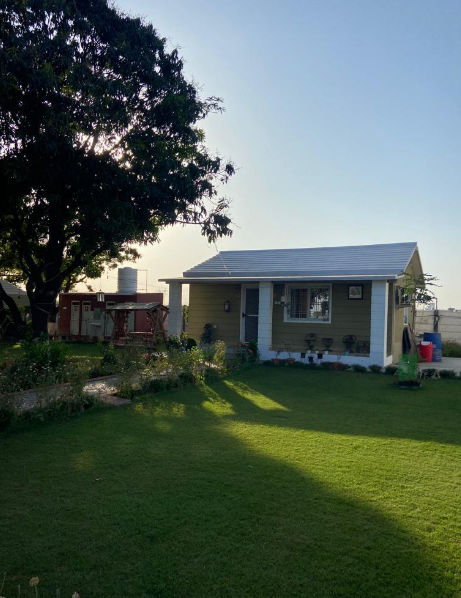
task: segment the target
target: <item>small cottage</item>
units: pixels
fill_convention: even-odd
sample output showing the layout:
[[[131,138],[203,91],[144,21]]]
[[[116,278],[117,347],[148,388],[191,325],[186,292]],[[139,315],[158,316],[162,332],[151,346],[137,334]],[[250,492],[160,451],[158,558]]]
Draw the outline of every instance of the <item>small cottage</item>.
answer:
[[[406,274],[419,275],[422,270],[417,244],[413,242],[337,247],[232,251],[224,251],[184,272],[183,277],[165,280],[169,285],[169,335],[179,334],[182,329],[182,286],[187,283],[190,287],[188,334],[199,340],[206,324],[210,324],[215,338],[224,340],[230,347],[238,347],[242,342],[257,341],[261,359],[290,356],[301,360],[313,352],[320,352],[325,360],[340,360],[346,363],[375,364],[383,366],[396,362],[401,357],[403,333],[408,321],[408,308],[402,302],[401,282]]]

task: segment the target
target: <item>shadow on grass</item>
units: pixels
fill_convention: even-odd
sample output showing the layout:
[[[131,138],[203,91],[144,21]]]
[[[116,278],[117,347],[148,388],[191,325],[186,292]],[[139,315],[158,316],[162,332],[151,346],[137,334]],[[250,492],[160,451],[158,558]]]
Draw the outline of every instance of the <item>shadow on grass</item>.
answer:
[[[3,448],[0,570],[8,571],[6,595],[29,574],[42,577],[42,589],[51,592],[60,587],[63,596],[77,589],[81,595],[102,598],[164,596],[196,597],[223,596],[406,597],[451,596],[444,572],[417,541],[375,507],[339,493],[290,466],[253,451],[224,429],[221,420],[199,405],[211,400],[207,389],[190,388],[186,393],[169,393],[156,400],[125,409],[92,415],[65,425],[10,438]],[[243,408],[237,393],[221,382],[212,388],[230,399],[237,415],[257,423],[255,406]],[[285,414],[294,406],[287,404],[277,412]]]
[[[231,416],[237,420],[265,424],[275,423],[281,426],[350,435],[403,438],[461,445],[461,383],[457,380],[426,381],[422,389],[417,391],[402,390],[395,387],[395,379],[391,376],[343,372],[306,371],[287,368],[268,368],[261,366],[213,384],[214,391],[233,408]],[[266,408],[272,402],[272,409]]]

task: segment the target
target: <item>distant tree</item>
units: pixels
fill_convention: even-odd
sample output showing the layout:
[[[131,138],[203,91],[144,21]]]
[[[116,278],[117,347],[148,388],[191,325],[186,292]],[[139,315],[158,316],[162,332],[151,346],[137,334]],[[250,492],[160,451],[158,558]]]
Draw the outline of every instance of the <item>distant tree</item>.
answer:
[[[24,282],[29,299],[34,333],[46,332],[48,321],[55,308],[58,292],[72,287],[81,277],[98,277],[107,264],[138,257],[131,245],[153,243],[164,226],[195,223],[210,241],[231,233],[226,199],[218,197],[217,187],[234,173],[233,165],[208,152],[198,123],[211,112],[222,110],[219,98],[200,99],[197,88],[183,77],[183,64],[176,50],[167,52],[164,41],[151,25],[121,13],[104,0],[4,0],[0,5],[0,175],[2,195],[0,206],[0,278],[6,274],[12,282]]]

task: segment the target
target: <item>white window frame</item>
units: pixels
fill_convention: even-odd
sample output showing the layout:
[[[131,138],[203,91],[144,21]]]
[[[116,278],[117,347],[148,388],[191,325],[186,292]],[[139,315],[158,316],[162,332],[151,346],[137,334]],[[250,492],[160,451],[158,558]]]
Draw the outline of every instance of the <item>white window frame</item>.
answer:
[[[332,310],[332,283],[293,283],[285,285],[284,323],[287,323],[331,324]],[[321,288],[324,287],[328,287],[329,291],[329,320],[322,320],[314,318],[291,318],[289,315],[288,308],[291,303],[291,293],[292,289],[302,289]],[[309,304],[309,297],[308,302]]]

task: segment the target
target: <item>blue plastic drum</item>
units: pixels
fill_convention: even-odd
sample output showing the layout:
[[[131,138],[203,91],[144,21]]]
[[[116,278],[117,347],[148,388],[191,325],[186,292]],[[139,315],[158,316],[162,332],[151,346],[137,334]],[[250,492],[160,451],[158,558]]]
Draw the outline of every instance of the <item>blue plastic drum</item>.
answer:
[[[433,342],[433,355],[432,362],[440,362],[442,359],[442,338],[441,333],[437,333],[433,332],[434,333],[424,333],[423,338],[424,341]]]

